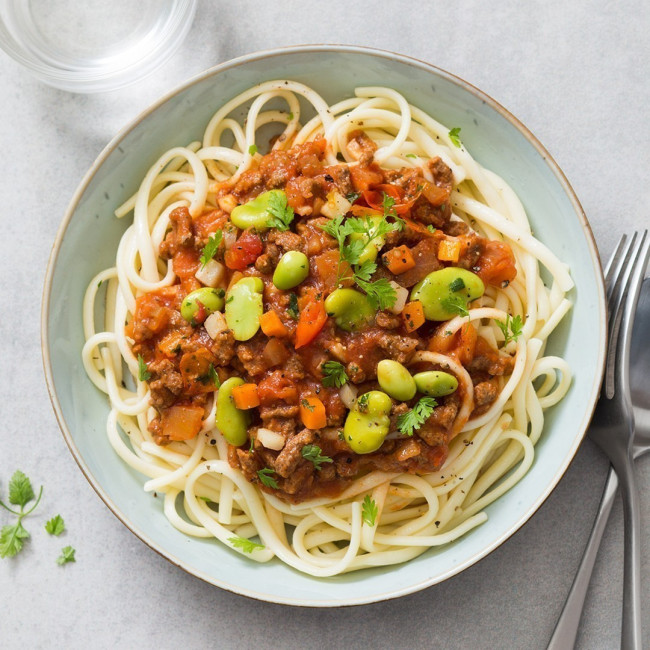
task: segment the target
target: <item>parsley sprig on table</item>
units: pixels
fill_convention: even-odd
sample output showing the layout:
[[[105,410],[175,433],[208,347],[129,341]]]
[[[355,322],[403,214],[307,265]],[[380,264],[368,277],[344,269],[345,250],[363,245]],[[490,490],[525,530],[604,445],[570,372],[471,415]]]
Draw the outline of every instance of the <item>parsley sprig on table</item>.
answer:
[[[65,546],[62,550],[60,555],[56,561],[58,565],[63,565],[70,562],[76,562],[75,553],[76,553],[75,549],[71,546]]]
[[[508,314],[505,322],[496,320],[497,325],[504,335],[504,346],[508,344],[512,340],[516,341],[522,333],[523,323],[521,316],[519,314],[513,318]]]
[[[42,496],[43,490],[41,485],[37,499],[29,479],[22,471],[17,470],[9,481],[9,503],[20,508],[19,512],[10,507],[0,500],[0,505],[12,514],[17,516],[17,521],[12,525],[4,525],[0,531],[0,557],[14,557],[23,549],[24,541],[31,536],[22,525],[23,519],[33,512],[38,505]],[[27,510],[25,509],[28,503],[36,498],[35,503]]]
[[[431,415],[435,407],[438,405],[436,400],[432,397],[421,397],[411,410],[398,417],[397,423],[398,429],[401,433],[409,436],[413,435],[415,431],[420,429],[421,427]]]
[[[375,309],[386,309],[393,306],[397,297],[395,290],[385,277],[372,282],[372,276],[377,269],[376,262],[369,260],[360,263],[360,259],[367,246],[377,239],[383,237],[389,233],[403,228],[403,222],[397,218],[394,208],[394,199],[384,193],[383,204],[384,212],[381,219],[376,222],[369,217],[353,217],[347,218],[342,214],[320,227],[337,241],[339,249],[339,260],[337,272],[337,284],[351,279],[367,294],[368,298]],[[352,271],[352,275],[345,275],[343,262],[347,262]],[[391,222],[387,220],[388,216],[396,220]],[[353,234],[360,235],[350,239]]]
[[[51,535],[58,536],[65,530],[65,526],[63,518],[58,514],[46,522],[45,527],[46,532]]]

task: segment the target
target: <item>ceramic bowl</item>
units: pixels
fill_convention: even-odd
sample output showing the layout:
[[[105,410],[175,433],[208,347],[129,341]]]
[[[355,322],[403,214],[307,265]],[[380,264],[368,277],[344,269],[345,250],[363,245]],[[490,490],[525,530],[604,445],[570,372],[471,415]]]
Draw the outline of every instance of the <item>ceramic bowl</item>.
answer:
[[[496,102],[463,80],[425,63],[392,53],[348,46],[302,46],[248,55],[208,70],[157,102],[110,142],[82,181],[59,228],[47,272],[42,315],[42,331],[45,372],[54,409],[64,436],[80,468],[104,502],[134,534],[173,563],[205,581],[234,592],[270,602],[315,606],[336,606],[369,603],[414,592],[455,575],[487,555],[523,525],[542,504],[562,476],[578,448],[589,423],[598,394],[604,359],[606,323],[603,283],[597,252],[585,215],[565,177],[544,148],[525,127]],[[452,544],[429,551],[408,563],[388,568],[369,569],[328,579],[317,579],[298,573],[276,560],[261,566],[213,541],[186,537],[169,524],[162,511],[162,500],[142,490],[144,478],[124,464],[113,451],[105,435],[108,401],[87,379],[81,362],[82,334],[81,305],[87,282],[100,270],[113,265],[117,244],[128,223],[113,216],[114,209],[135,192],[150,165],[167,149],[199,139],[212,113],[228,100],[259,81],[285,77],[308,84],[332,103],[352,95],[356,85],[391,86],[444,124],[462,127],[464,145],[480,163],[504,177],[522,199],[537,237],[571,266],[575,287],[569,294],[575,306],[552,336],[549,352],[562,355],[576,371],[570,392],[562,402],[549,411],[532,468],[516,487],[487,508],[488,521]]]

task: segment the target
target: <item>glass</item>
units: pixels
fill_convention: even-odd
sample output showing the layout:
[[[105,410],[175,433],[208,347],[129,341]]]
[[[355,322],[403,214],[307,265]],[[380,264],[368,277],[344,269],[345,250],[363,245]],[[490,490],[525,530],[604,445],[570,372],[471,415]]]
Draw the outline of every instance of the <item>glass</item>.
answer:
[[[63,0],[0,0],[0,48],[42,81],[57,88],[74,92],[89,93],[112,90],[133,83],[151,72],[167,60],[180,44],[190,28],[196,9],[196,0],[82,0],[84,2]]]

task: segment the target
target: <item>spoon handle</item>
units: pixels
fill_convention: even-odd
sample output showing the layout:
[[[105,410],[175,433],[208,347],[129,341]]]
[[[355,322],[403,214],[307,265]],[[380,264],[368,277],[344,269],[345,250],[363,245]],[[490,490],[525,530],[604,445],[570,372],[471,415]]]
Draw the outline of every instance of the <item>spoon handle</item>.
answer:
[[[611,465],[608,476],[594,524],[579,567],[548,646],[548,650],[564,650],[574,647],[576,639],[585,598],[604,530],[610,514],[618,484],[618,479]]]

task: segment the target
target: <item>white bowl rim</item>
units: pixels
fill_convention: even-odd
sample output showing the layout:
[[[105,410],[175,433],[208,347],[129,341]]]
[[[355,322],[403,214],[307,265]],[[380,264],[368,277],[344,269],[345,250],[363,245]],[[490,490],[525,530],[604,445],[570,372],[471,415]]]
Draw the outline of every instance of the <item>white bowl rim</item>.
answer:
[[[557,163],[543,145],[523,123],[489,95],[463,79],[436,66],[416,58],[386,50],[362,46],[338,44],[314,44],[289,46],[253,52],[216,65],[192,77],[163,96],[143,111],[117,133],[105,147],[84,176],[72,197],[56,235],[48,262],[43,289],[41,316],[41,346],[47,389],[57,421],[67,445],[85,477],[113,514],[140,540],[174,565],[208,583],[237,594],[272,603],[311,607],[333,607],[359,605],[383,601],[411,594],[444,581],[468,568],[495,550],[525,524],[546,500],[566,471],[581,443],[593,415],[603,379],[606,345],[606,308],[603,272],[593,232],[575,192]],[[399,589],[360,597],[350,594],[343,600],[299,599],[261,593],[253,589],[227,583],[182,561],[153,540],[124,515],[94,477],[77,448],[63,415],[55,387],[49,347],[48,325],[51,293],[54,271],[65,233],[79,201],[97,170],[125,137],[147,117],[165,103],[195,84],[212,76],[251,62],[289,54],[322,53],[327,52],[355,53],[393,60],[429,71],[456,84],[483,101],[515,127],[537,151],[558,180],[571,203],[584,231],[597,285],[599,342],[597,365],[598,370],[593,379],[588,404],[569,452],[547,486],[518,521],[480,551],[443,573]]]

